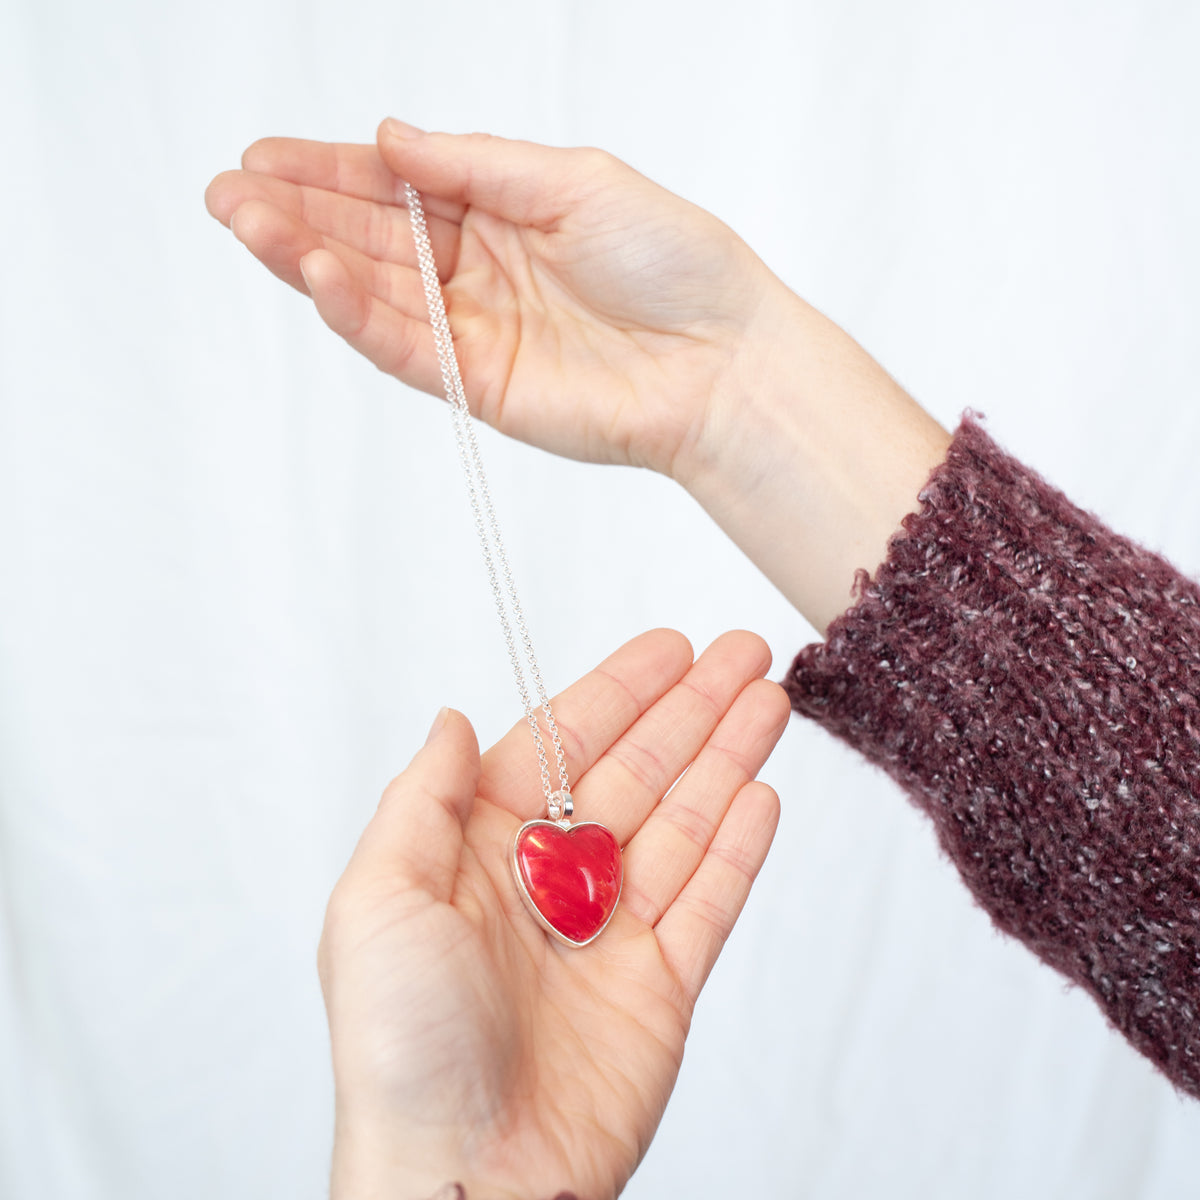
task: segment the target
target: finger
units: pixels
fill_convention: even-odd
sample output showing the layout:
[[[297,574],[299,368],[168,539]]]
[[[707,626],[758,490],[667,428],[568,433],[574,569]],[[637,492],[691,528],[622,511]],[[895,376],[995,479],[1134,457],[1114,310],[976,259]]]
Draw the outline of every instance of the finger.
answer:
[[[232,229],[235,217],[249,204],[265,204],[315,233],[353,249],[357,253],[382,264],[391,263],[416,268],[417,260],[407,208],[371,201],[245,171],[229,171],[215,177],[205,192],[206,207],[213,216]],[[434,254],[444,279],[452,275],[457,262],[460,228],[457,223],[433,218],[428,223]]]
[[[549,231],[577,201],[581,188],[596,186],[603,170],[612,166],[616,161],[599,150],[554,148],[482,134],[426,133],[390,119],[380,125],[376,141],[383,164],[401,178],[410,181],[430,202],[447,201],[473,206],[517,224]]]
[[[408,316],[371,294],[358,283],[338,256],[324,248],[308,252],[300,261],[299,267],[306,287],[322,320],[352,347],[383,371],[414,387],[435,394],[442,394],[441,375],[433,336],[426,320]]]
[[[632,639],[588,674],[553,699],[552,704],[571,779],[581,777],[637,719],[684,676],[692,662],[692,649],[682,634],[661,628]],[[545,806],[536,756],[528,724],[522,719],[484,756],[480,795],[525,820],[537,816]],[[557,771],[550,739],[543,726],[553,787],[557,788]]]
[[[383,261],[407,261],[410,265],[416,262],[406,208],[362,200],[317,188],[302,186],[270,176],[232,170],[214,178],[206,191],[206,205],[213,216],[227,224],[241,207],[252,202],[264,202],[320,233],[337,239]]]
[[[624,850],[625,883],[621,903],[645,925],[654,926],[687,885],[709,851],[733,798],[755,777],[780,739],[790,716],[788,697],[776,683],[758,679],[746,686],[679,783],[652,812]]]
[[[277,137],[262,139],[252,144],[241,157],[244,171],[270,176],[299,185],[379,204],[404,207],[405,201],[404,179],[391,170],[375,145],[336,143]],[[455,224],[461,221],[464,205],[432,195],[425,206],[429,217]]]
[[[263,200],[247,200],[232,214],[230,226],[236,237],[275,275],[307,295],[308,289],[299,265],[302,258],[315,249],[327,249],[336,255],[362,289],[406,316],[427,322],[427,308],[420,276],[416,269],[380,260],[317,229],[307,222]]]
[[[688,768],[747,684],[764,675],[771,665],[771,651],[761,637],[743,630],[723,634],[699,657],[683,679],[644,714],[585,775],[580,772],[575,794],[578,819],[595,819],[609,826],[620,844],[626,844],[679,777]]]
[[[260,200],[246,200],[230,216],[229,227],[239,241],[276,276],[304,294],[309,293],[298,264],[312,250],[330,247],[328,241],[317,232],[267,202]]]
[[[757,780],[746,785],[736,796],[698,870],[655,928],[664,959],[672,969],[693,1006],[742,909],[771,844],[779,818],[779,800],[773,789]]]
[[[472,727],[465,715],[446,708],[438,716],[425,743],[408,767],[387,786],[376,812],[359,841],[345,875],[355,877],[360,884],[371,879],[387,880],[390,886],[402,885],[447,902],[453,891],[467,821],[473,809],[480,769],[478,744]]]
[[[305,139],[271,137],[256,141],[242,154],[242,166],[245,171],[271,176],[297,184],[384,204],[404,205],[404,183],[385,164],[376,146],[368,144],[331,143]]]

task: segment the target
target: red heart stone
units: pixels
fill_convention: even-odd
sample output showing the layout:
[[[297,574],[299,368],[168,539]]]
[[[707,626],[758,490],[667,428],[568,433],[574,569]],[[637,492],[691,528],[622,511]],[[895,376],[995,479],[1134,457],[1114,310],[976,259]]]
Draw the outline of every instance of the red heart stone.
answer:
[[[573,946],[582,946],[593,940],[605,927],[617,905],[622,885],[622,859],[616,839],[606,827],[596,822],[584,822],[564,828],[549,820],[528,821],[516,834],[513,851],[513,864],[519,888],[537,918],[548,930]]]

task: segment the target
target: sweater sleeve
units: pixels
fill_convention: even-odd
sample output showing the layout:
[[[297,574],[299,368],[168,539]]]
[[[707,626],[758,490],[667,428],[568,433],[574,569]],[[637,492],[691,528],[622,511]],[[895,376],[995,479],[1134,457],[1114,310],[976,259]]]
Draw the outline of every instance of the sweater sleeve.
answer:
[[[992,921],[1096,998],[1109,1020],[1178,1087],[1200,1098],[1200,701],[1200,590],[1161,558],[1113,533],[1003,451],[968,417],[921,495],[922,510],[908,518],[872,582],[860,575],[859,599],[829,628],[827,641],[802,650],[785,680],[795,710],[816,720],[886,770],[933,821],[942,847]]]

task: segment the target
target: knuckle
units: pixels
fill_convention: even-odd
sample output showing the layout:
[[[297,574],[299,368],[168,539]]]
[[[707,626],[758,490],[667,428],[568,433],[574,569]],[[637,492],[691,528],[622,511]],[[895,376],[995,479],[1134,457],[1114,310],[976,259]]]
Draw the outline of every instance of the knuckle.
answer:
[[[573,151],[575,158],[575,166],[580,179],[590,181],[599,180],[610,175],[621,166],[620,161],[607,151],[594,147],[581,147]]]
[[[677,833],[689,844],[703,851],[709,847],[713,833],[711,822],[705,815],[689,805],[678,803],[664,805],[663,813]]]

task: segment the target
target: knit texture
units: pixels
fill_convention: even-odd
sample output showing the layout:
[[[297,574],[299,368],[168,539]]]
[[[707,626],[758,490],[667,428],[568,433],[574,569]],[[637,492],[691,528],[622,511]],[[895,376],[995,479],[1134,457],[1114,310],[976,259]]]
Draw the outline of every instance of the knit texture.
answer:
[[[1200,589],[1159,557],[1113,533],[996,446],[969,417],[921,495],[923,509],[905,520],[873,582],[860,575],[858,602],[831,625],[826,642],[802,650],[785,681],[794,705],[885,769],[932,819],[942,846],[992,920],[1093,996],[1114,1026],[1180,1088],[1200,1098],[1200,804]]]

